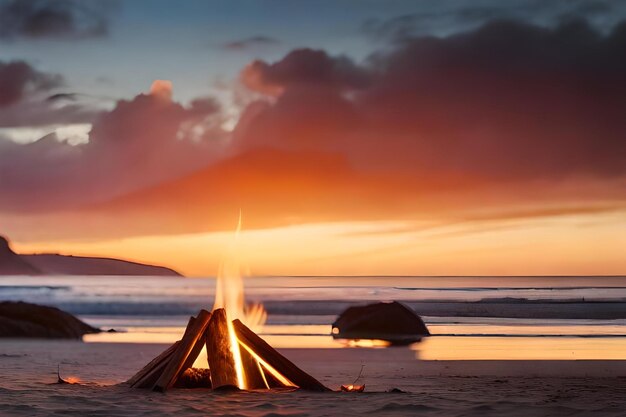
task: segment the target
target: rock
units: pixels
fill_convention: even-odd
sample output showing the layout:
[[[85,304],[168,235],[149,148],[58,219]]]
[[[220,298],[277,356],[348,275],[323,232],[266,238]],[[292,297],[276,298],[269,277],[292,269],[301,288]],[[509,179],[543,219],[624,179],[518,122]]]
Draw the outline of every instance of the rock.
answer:
[[[0,338],[36,338],[81,339],[83,335],[93,333],[98,333],[100,330],[90,326],[70,314],[56,308],[21,302],[0,302]]]
[[[37,275],[42,274],[40,270],[25,260],[19,255],[13,252],[7,239],[0,235],[0,275]]]
[[[385,340],[393,345],[406,345],[421,340],[421,338],[430,334],[422,319],[412,310],[399,302],[394,301],[390,303],[376,303],[363,306],[350,307],[340,314],[332,326],[332,336],[337,339],[350,339],[354,340],[367,339]]]
[[[54,254],[17,254],[11,248],[8,240],[0,235],[0,275],[107,275],[156,276],[183,276],[170,268],[111,258],[77,256]]]

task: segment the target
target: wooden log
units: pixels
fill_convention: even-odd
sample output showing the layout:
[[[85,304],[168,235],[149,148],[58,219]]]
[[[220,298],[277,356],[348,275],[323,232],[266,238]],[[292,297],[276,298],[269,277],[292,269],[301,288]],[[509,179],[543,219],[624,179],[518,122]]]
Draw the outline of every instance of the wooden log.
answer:
[[[175,352],[172,352],[172,354],[154,368],[146,375],[138,381],[132,386],[135,388],[152,389],[157,381],[161,376],[165,368],[167,367]]]
[[[240,387],[237,375],[235,358],[231,350],[231,346],[226,313],[224,309],[220,308],[213,311],[206,332],[206,338],[207,356],[213,389],[218,389],[221,387]]]
[[[238,340],[244,347],[253,351],[260,359],[262,364],[264,362],[276,370],[278,373],[286,378],[298,387],[305,390],[318,391],[331,391],[326,387],[310,375],[302,370],[274,349],[239,320],[233,320],[233,326]]]
[[[205,345],[206,327],[204,332],[197,340],[195,345],[189,355],[187,359],[183,365],[179,374],[184,373],[187,369],[191,368]]]
[[[131,387],[140,388],[151,388],[154,384],[167,364],[165,360],[169,360],[180,343],[180,340],[176,342],[160,355],[155,358],[138,373],[126,383],[129,383]],[[191,316],[189,320],[183,336],[187,334],[195,320],[195,317]]]
[[[259,363],[243,346],[240,346],[240,353],[242,361],[242,365],[244,372],[246,384],[246,389],[267,389],[269,388]]]
[[[201,310],[197,317],[187,329],[179,345],[158,379],[154,385],[153,390],[163,392],[173,385],[182,368],[187,361],[190,355],[196,346],[197,340],[204,336],[205,330],[212,314],[205,310]]]
[[[143,378],[158,365],[163,362],[164,359],[170,356],[176,349],[179,343],[178,340],[146,365],[138,372],[125,382],[132,387],[141,379]]]
[[[191,316],[188,321],[188,323],[185,329],[185,331],[183,335],[183,338],[187,335],[192,327],[194,322],[195,322],[196,318],[195,316]]]

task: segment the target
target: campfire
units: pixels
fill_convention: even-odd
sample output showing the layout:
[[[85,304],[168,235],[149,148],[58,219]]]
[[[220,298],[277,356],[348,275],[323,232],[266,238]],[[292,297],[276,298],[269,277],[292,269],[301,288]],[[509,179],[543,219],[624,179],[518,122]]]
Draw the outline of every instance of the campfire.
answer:
[[[182,339],[175,343],[150,362],[127,382],[131,387],[151,389],[162,392],[175,386],[189,386],[189,380],[195,381],[191,386],[204,386],[214,389],[233,389],[252,390],[282,388],[297,388],[314,391],[330,391],[324,385],[298,367],[274,349],[238,319],[230,321],[224,308],[219,308],[209,312],[202,309],[198,315],[190,319]],[[192,367],[204,346],[206,345],[208,370],[199,370]]]
[[[237,254],[237,244],[241,227],[241,213],[237,230],[229,251],[219,269],[213,312],[202,310],[194,317],[190,318],[183,337],[150,362],[127,382],[132,387],[164,391],[173,387],[209,387],[213,389],[233,389],[250,390],[288,388],[297,388],[315,391],[330,391],[324,385],[298,367],[274,349],[243,323],[241,319],[254,328],[263,324],[267,316],[261,304],[245,305],[243,284]],[[204,347],[206,347],[208,369],[192,367]]]

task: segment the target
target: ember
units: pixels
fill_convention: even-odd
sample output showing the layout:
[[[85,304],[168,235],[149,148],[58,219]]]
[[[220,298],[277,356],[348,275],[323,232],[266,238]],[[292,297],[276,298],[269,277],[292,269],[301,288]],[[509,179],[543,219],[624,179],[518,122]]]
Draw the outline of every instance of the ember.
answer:
[[[365,388],[365,385],[341,385],[340,389],[341,389],[342,392],[363,392]]]

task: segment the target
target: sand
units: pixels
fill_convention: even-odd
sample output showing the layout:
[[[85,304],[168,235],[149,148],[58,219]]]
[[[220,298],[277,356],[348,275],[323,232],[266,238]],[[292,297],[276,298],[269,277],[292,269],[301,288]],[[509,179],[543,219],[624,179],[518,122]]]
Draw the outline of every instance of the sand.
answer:
[[[339,393],[271,392],[212,393],[206,390],[173,390],[163,394],[131,389],[118,385],[167,346],[155,344],[83,343],[67,341],[20,341],[0,340],[0,416],[36,416],[59,415],[95,416],[216,415],[243,416],[332,416],[355,415],[396,416],[414,415],[441,416],[563,416],[623,416],[626,409],[626,361],[416,361],[414,352],[403,348],[377,349],[281,349],[282,353],[330,387],[336,388],[343,383],[351,383],[364,363],[363,376],[359,382],[366,385],[366,394]],[[78,379],[82,385],[55,385],[57,363],[61,366],[62,376],[68,379]],[[392,388],[398,388],[406,393],[385,393]]]

